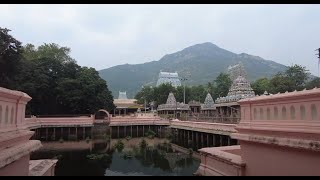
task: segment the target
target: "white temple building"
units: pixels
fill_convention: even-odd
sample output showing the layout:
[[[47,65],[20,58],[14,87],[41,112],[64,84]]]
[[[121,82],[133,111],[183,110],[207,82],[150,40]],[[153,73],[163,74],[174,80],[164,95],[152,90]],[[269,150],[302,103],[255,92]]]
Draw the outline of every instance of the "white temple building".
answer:
[[[169,83],[171,83],[172,86],[175,87],[181,86],[181,82],[177,72],[173,73],[167,72],[161,72],[160,71],[159,76],[156,86],[158,86],[162,84]]]

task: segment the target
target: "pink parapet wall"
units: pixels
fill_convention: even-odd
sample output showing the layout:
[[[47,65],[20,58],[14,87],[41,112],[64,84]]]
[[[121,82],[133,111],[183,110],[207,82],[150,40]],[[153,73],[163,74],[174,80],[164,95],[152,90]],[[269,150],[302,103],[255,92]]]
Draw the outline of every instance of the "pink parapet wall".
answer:
[[[29,159],[30,153],[38,149],[42,146],[40,141],[36,140],[29,140],[32,136],[34,132],[28,130],[25,124],[25,109],[27,102],[31,100],[31,97],[24,93],[23,92],[15,91],[0,87],[0,176],[27,176],[30,174],[29,165]],[[54,168],[56,161],[51,161],[54,163],[48,168]]]
[[[198,172],[201,175],[213,175],[258,176],[274,176],[278,175],[283,176],[307,176],[320,175],[320,89],[315,88],[311,90],[295,91],[295,92],[271,95],[266,95],[245,99],[239,101],[241,108],[241,120],[235,129],[239,132],[231,134],[231,137],[239,140],[241,146],[235,146],[231,152],[228,147],[212,148],[205,148],[200,150],[202,160]],[[241,162],[237,169],[230,171],[223,167],[233,167],[232,162]]]

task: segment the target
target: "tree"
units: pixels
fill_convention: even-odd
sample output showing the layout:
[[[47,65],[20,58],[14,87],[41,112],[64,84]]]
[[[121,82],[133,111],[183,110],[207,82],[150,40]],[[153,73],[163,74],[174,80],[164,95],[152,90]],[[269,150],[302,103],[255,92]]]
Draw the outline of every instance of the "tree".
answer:
[[[15,89],[28,93],[33,99],[27,104],[27,113],[37,115],[60,114],[76,114],[93,113],[99,109],[103,109],[110,110],[114,109],[113,98],[108,88],[106,81],[102,79],[94,68],[81,67],[69,56],[70,48],[62,47],[56,44],[53,43],[49,44],[45,44],[36,48],[33,44],[28,44],[23,47],[23,58],[14,79],[15,83]]]
[[[143,105],[145,100],[147,104],[148,104],[153,101],[155,100],[153,93],[154,95],[154,88],[152,88],[149,86],[144,86],[141,91],[139,91],[135,96],[135,100],[136,98],[138,102],[136,102]]]
[[[295,66],[291,66],[284,72],[280,72],[275,75],[270,81],[272,89],[273,90],[269,90],[273,93],[278,93],[278,92],[282,93],[287,92],[285,91],[291,92],[295,90],[301,90],[305,88],[309,75],[308,70],[306,70],[306,68],[299,65],[293,65]]]
[[[228,74],[224,73],[220,73],[216,79],[217,80],[214,80],[215,85],[214,94],[213,96],[216,98],[219,97],[223,97],[227,95],[232,83],[232,82]]]
[[[317,77],[313,79],[306,84],[306,89],[312,89],[316,87],[320,88],[320,78],[318,77]]]
[[[289,80],[290,82],[290,86],[288,87],[288,91],[301,90],[304,88],[308,79],[310,74],[306,69],[307,68],[296,64],[295,65],[290,67],[286,70],[285,75]]]
[[[264,94],[265,91],[269,92],[273,92],[274,90],[272,85],[271,84],[270,80],[267,78],[262,78],[255,81],[255,82],[251,84],[251,86],[253,89],[255,93],[255,94],[260,95]]]
[[[53,43],[48,43],[50,44],[45,43],[45,44],[40,46],[37,48],[35,48],[35,46],[31,44],[26,44],[23,49],[23,56],[27,59],[32,60],[44,58],[49,58],[60,61],[62,63],[71,62],[75,62],[75,61],[70,55],[71,49],[67,47],[61,47],[57,44]]]
[[[164,104],[166,103],[169,93],[171,92],[175,94],[176,92],[176,90],[171,84],[167,83],[166,84],[162,84],[157,87],[154,88],[154,95],[155,101],[157,105]]]
[[[10,31],[9,29],[3,28],[0,27],[0,85],[1,87],[12,88],[13,84],[13,79],[15,75],[17,72],[21,58],[22,58],[21,53],[22,53],[21,48],[21,42],[12,37],[9,33]]]

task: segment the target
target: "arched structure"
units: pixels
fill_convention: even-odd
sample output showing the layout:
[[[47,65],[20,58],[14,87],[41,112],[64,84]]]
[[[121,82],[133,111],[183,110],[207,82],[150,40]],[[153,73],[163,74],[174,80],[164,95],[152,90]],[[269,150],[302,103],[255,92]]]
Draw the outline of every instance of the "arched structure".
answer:
[[[102,109],[98,110],[95,114],[95,119],[98,120],[96,119],[101,120],[105,120],[110,121],[111,119],[111,117],[108,111],[104,109]]]

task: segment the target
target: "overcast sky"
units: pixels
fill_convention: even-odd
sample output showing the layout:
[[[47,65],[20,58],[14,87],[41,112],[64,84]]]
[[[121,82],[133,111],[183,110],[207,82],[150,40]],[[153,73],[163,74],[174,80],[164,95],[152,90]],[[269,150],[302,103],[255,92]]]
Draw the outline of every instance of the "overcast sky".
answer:
[[[246,53],[259,56],[265,59],[272,60],[286,65],[290,65],[295,63],[306,66],[314,75],[318,74],[316,53],[315,49],[320,47],[320,5],[192,5],[110,5],[106,4],[94,5],[8,5],[0,4],[0,27],[5,27],[12,30],[11,34],[17,39],[23,42],[23,44],[30,43],[37,45],[54,42],[62,46],[69,46],[72,50],[71,55],[80,65],[93,67],[98,70],[125,63],[134,64],[158,60],[166,54],[170,54],[192,45],[205,42],[212,42],[220,47],[236,53]]]

